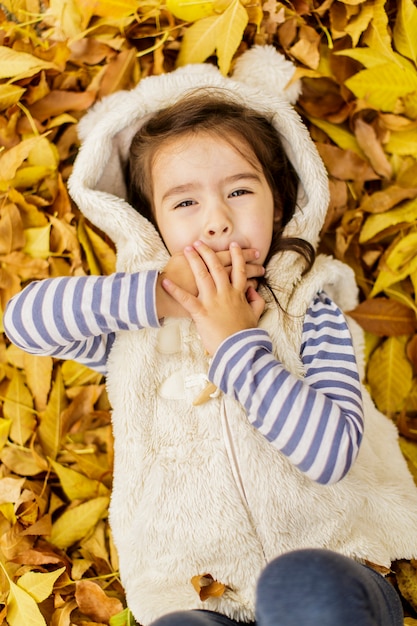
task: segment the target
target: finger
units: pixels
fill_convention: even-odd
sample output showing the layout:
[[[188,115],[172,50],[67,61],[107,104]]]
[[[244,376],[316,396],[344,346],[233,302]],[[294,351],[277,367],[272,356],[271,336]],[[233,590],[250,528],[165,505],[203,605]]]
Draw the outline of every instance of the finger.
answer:
[[[235,242],[230,243],[230,250],[232,259],[232,263],[231,282],[235,288],[241,291],[246,291],[246,286],[247,280],[246,265],[242,251],[241,247]]]
[[[246,263],[246,274],[248,279],[254,278],[258,278],[264,276],[265,272],[265,268],[263,266],[256,264],[252,264]]]
[[[205,265],[217,289],[229,284],[230,284],[229,277],[229,272],[224,268],[217,255],[212,249],[201,241],[197,241],[194,245],[195,250],[201,258]]]
[[[251,264],[258,259],[260,255],[258,250],[254,248],[242,248],[242,252],[246,263]],[[231,266],[231,255],[229,250],[223,250],[225,251],[220,251],[216,253],[218,258],[224,267]]]
[[[198,313],[201,307],[201,305],[197,298],[191,294],[174,283],[174,282],[167,278],[163,278],[161,283],[164,290],[179,304],[188,312],[190,316]]]
[[[199,294],[211,294],[215,288],[215,284],[211,272],[211,268],[207,265],[208,261],[204,257],[204,255],[200,254],[199,246],[197,245],[196,247],[188,246],[184,249],[184,255],[189,264],[194,276]],[[219,261],[215,259],[218,266],[224,271],[223,267]],[[214,256],[216,255],[209,249]]]
[[[251,287],[249,287],[246,293],[248,303],[249,303],[257,321],[258,321],[262,314],[264,310],[265,306],[265,301],[256,290]]]

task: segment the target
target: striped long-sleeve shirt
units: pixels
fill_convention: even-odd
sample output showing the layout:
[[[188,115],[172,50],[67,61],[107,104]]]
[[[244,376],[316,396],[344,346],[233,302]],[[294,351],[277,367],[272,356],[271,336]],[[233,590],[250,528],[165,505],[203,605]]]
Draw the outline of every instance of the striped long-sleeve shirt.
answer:
[[[363,421],[360,382],[350,332],[342,313],[326,294],[320,293],[314,299],[306,314],[303,327],[301,358],[307,373],[302,380],[288,372],[272,354],[272,344],[267,332],[260,329],[244,330],[226,339],[219,347],[211,362],[209,377],[223,392],[236,398],[245,408],[250,422],[257,429],[296,466],[310,478],[322,484],[330,484],[342,479],[355,461],[363,434]],[[110,276],[64,277],[32,283],[8,303],[3,320],[6,333],[13,343],[30,353],[76,360],[105,374],[107,358],[117,331],[159,326],[155,300],[156,271],[133,274],[117,273]]]

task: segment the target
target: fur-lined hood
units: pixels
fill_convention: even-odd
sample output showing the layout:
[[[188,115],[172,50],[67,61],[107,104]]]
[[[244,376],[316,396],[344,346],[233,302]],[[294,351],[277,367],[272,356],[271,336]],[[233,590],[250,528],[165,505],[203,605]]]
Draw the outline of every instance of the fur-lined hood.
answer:
[[[231,78],[225,77],[214,66],[207,64],[190,65],[164,75],[145,78],[131,91],[119,92],[107,97],[93,107],[78,125],[82,145],[69,182],[70,194],[87,218],[110,237],[118,248],[118,268],[128,272],[166,263],[167,253],[154,227],[128,204],[124,173],[131,141],[136,131],[150,115],[182,98],[185,94],[198,88],[219,89],[224,97],[236,100],[261,113],[270,116],[282,140],[283,145],[301,181],[299,189],[296,214],[286,227],[284,235],[305,238],[316,248],[321,227],[325,218],[329,199],[327,176],[323,164],[307,131],[291,104],[297,99],[301,88],[299,80],[291,83],[295,67],[271,46],[256,46],[243,54],[237,61]],[[294,263],[302,273],[303,263],[296,253],[286,253],[280,260],[280,277],[288,273],[294,279]],[[98,193],[100,197],[100,211],[96,210]]]

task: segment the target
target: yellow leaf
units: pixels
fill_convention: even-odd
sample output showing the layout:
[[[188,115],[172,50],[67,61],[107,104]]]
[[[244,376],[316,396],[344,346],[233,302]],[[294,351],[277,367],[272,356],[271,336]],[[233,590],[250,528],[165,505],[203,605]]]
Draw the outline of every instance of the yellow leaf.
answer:
[[[33,406],[32,397],[28,389],[24,383],[22,374],[16,369],[14,375],[9,385],[3,406],[3,413],[6,418],[12,421],[10,432],[10,438],[15,442],[23,446],[33,434],[36,423],[33,411]]]
[[[417,90],[417,74],[411,65],[408,67],[398,65],[392,62],[381,64],[372,68],[363,70],[349,78],[345,83],[348,88],[359,98],[363,99],[376,109],[380,109],[384,111],[394,111],[397,102],[399,98]]]
[[[397,272],[402,273],[407,272],[406,276],[410,271],[414,271],[412,267],[413,262],[417,254],[417,232],[412,232],[401,239],[397,245],[391,250],[385,261],[389,268]]]
[[[50,539],[53,544],[62,549],[65,549],[85,537],[94,527],[106,512],[108,507],[109,501],[109,497],[99,497],[83,503],[64,512],[53,525]]]
[[[38,143],[43,139],[41,136],[27,138],[0,155],[0,181],[9,181],[13,179],[18,169],[27,158],[31,151],[35,146]]]
[[[15,512],[15,508],[13,504],[11,503],[2,503],[4,504],[0,504],[0,511],[3,516],[13,525],[17,523],[17,518]]]
[[[417,129],[410,130],[399,132],[392,132],[387,143],[385,145],[385,150],[389,153],[404,156],[408,155],[417,157]]]
[[[138,8],[138,0],[78,0],[78,3],[83,12],[86,11],[92,14],[100,17],[117,19],[123,17],[134,14]]]
[[[23,252],[34,258],[47,258],[51,255],[50,246],[50,236],[51,224],[47,224],[46,226],[37,228],[29,228],[25,230],[25,235],[26,241]]]
[[[373,18],[371,24],[371,28],[369,29],[365,38],[365,43],[375,50],[376,50],[381,54],[388,56],[392,54],[391,37],[388,28],[388,17],[385,11],[385,6],[386,0],[374,0],[373,7]]]
[[[417,91],[411,94],[407,94],[403,99],[405,111],[406,116],[412,119],[417,120]]]
[[[13,78],[17,80],[29,77],[45,69],[52,69],[59,70],[59,67],[54,63],[43,60],[25,52],[20,51],[16,51],[6,46],[0,46],[0,79],[7,78]]]
[[[166,5],[167,9],[176,17],[187,22],[193,22],[212,15],[215,13],[214,8],[217,0],[167,0]]]
[[[34,165],[20,168],[16,173],[15,177],[9,182],[10,185],[19,189],[28,189],[36,186],[40,183],[47,177],[54,173],[55,169],[43,166]]]
[[[41,357],[24,352],[24,366],[26,377],[26,381],[35,401],[36,410],[41,411],[46,409],[47,399],[51,385],[51,381],[53,362],[52,357],[44,356]]]
[[[10,419],[0,418],[0,452],[2,451],[8,439],[12,421]]]
[[[380,65],[386,62],[391,62],[392,60],[391,55],[387,56],[382,55],[374,49],[367,47],[359,47],[361,48],[346,49],[333,52],[334,55],[347,56],[354,59],[358,61],[367,68],[372,68]]]
[[[33,571],[27,572],[20,577],[17,583],[18,586],[31,595],[34,600],[38,603],[42,602],[51,595],[54,585],[59,576],[65,571],[66,567],[62,567],[54,571],[47,573],[31,572]]]
[[[115,271],[116,263],[116,256],[114,250],[91,228],[84,222],[84,228],[89,240],[91,243],[94,254],[98,261],[100,268],[100,273],[107,275],[112,273]]]
[[[70,468],[65,467],[57,462],[51,461],[51,464],[59,479],[62,487],[65,493],[70,501],[77,500],[88,500],[100,496],[106,496],[110,493],[108,489],[104,484],[97,480],[91,479]]]
[[[0,110],[4,110],[17,103],[25,92],[25,89],[18,86],[8,84],[0,85]]]
[[[67,399],[62,378],[61,368],[58,368],[55,380],[46,410],[40,416],[40,424],[37,430],[38,436],[46,455],[55,460],[60,448],[61,436],[61,416],[62,412],[67,406]]]
[[[24,590],[10,580],[9,579],[10,589],[7,602],[7,621],[10,626],[46,626],[46,623],[34,599]]]
[[[82,31],[85,25],[83,20],[83,16],[75,0],[50,0],[49,4],[48,15],[54,18],[56,26],[59,32],[59,35],[69,39],[77,37]]]
[[[398,242],[389,253],[384,260],[384,267],[378,275],[371,292],[372,296],[384,290],[391,285],[399,282],[417,270],[417,233],[410,233]]]
[[[239,0],[233,0],[221,16],[217,24],[216,45],[219,68],[223,75],[227,75],[229,71],[232,59],[242,39],[248,20],[248,13]]]
[[[366,158],[358,143],[354,135],[337,124],[333,124],[325,120],[311,116],[307,118],[316,126],[325,132],[335,144],[344,150],[350,150],[352,151],[362,158]]]
[[[394,43],[397,50],[399,52],[404,56],[410,59],[415,63],[417,63],[417,8],[412,0],[400,0],[397,12],[393,35]]]
[[[361,230],[359,240],[360,243],[364,243],[374,238],[377,234],[382,232],[386,229],[397,224],[406,223],[411,223],[417,220],[417,198],[401,205],[400,207],[378,214],[373,214],[368,216]]]
[[[99,384],[103,375],[95,371],[82,364],[69,360],[62,362],[62,373],[65,384],[67,387],[82,386],[88,384]]]
[[[101,270],[95,255],[89,239],[84,221],[80,220],[78,224],[77,235],[78,233],[78,239],[83,248],[86,255],[88,266],[91,274],[96,275],[101,275]]]
[[[56,147],[43,135],[38,142],[34,146],[31,150],[28,156],[28,164],[34,166],[41,166],[53,170],[57,168],[60,158]]]
[[[407,340],[406,336],[400,337],[390,337],[371,355],[368,366],[367,378],[370,386],[372,395],[379,409],[386,414],[390,414],[403,410],[406,399],[411,390],[413,375],[413,370],[411,364],[406,357],[405,348]]]
[[[200,63],[204,61],[213,54],[216,48],[217,38],[217,24],[221,16],[214,15],[197,21],[190,27],[186,29],[182,41],[180,50],[177,61],[177,66],[182,66],[191,63]]]

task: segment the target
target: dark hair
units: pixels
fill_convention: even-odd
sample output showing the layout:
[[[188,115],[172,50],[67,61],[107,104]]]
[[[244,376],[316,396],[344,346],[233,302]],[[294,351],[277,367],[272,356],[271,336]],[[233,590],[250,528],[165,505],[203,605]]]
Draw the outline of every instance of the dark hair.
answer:
[[[310,270],[315,258],[315,250],[308,241],[295,237],[283,237],[282,232],[285,226],[293,217],[296,207],[299,179],[295,170],[286,154],[277,131],[271,122],[265,116],[239,103],[224,99],[217,89],[213,92],[206,89],[201,89],[192,93],[170,106],[159,111],[143,124],[131,142],[127,177],[129,202],[158,228],[155,220],[152,203],[152,193],[151,170],[153,158],[158,149],[168,140],[174,138],[203,131],[225,139],[241,152],[242,141],[250,148],[243,156],[256,167],[260,164],[273,196],[275,215],[272,241],[266,262],[278,251],[293,250],[302,255],[307,263],[304,273]],[[239,139],[238,146],[233,142],[233,138]]]

